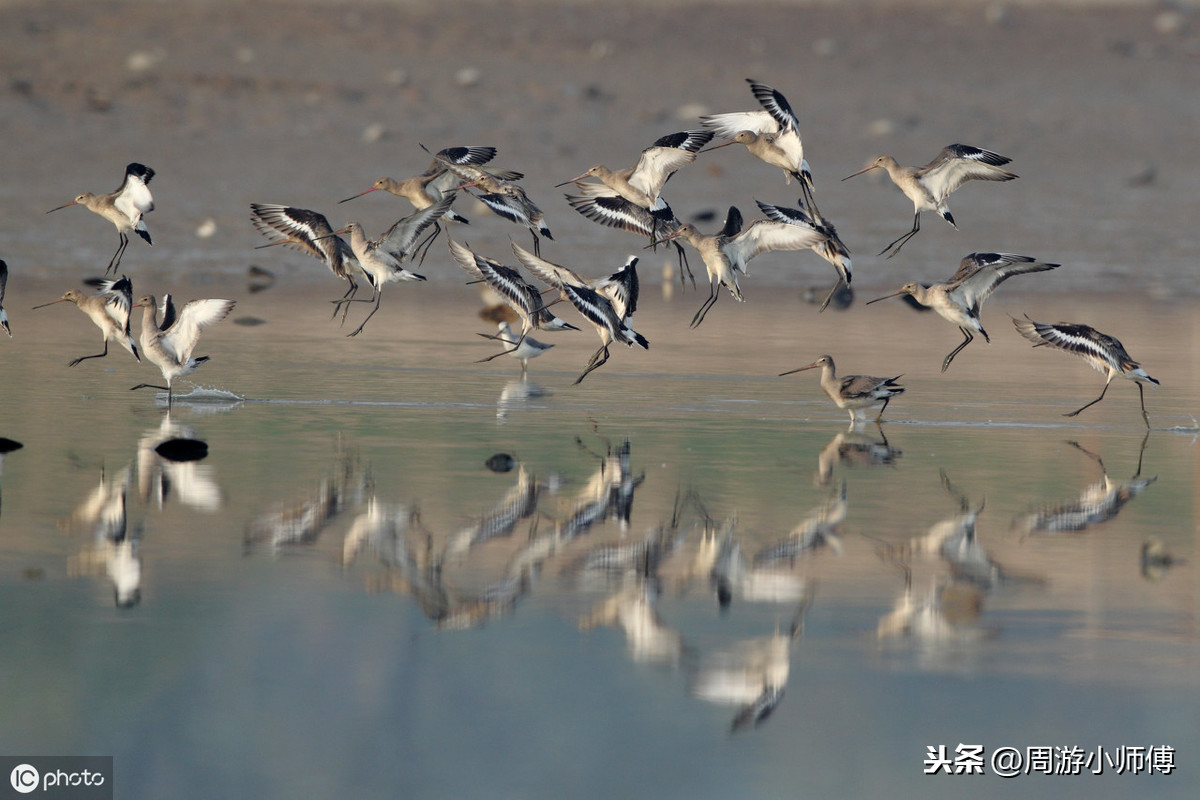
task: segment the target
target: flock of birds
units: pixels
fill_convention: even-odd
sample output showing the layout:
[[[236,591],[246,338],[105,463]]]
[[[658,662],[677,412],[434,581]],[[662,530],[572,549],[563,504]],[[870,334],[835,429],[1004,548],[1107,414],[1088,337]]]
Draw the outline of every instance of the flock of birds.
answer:
[[[558,186],[573,185],[578,193],[565,195],[569,205],[590,221],[645,236],[649,247],[670,244],[678,251],[681,280],[692,275],[683,242],[698,252],[707,273],[709,292],[690,325],[700,325],[725,288],[736,301],[744,300],[737,277],[749,274],[749,261],[765,252],[813,250],[835,268],[838,277],[820,309],[853,280],[850,252],[815,202],[812,172],[805,158],[796,115],[782,92],[747,78],[760,109],[701,116],[701,128],[665,135],[642,151],[633,167],[615,170],[598,164]],[[601,342],[575,383],[608,361],[612,343],[649,348],[649,341],[632,327],[639,287],[635,256],[614,274],[592,279],[541,257],[541,240],[554,240],[542,212],[520,183],[523,173],[490,167],[497,148],[458,146],[439,150],[424,173],[402,180],[385,177],[342,203],[379,190],[407,199],[415,210],[374,239],[354,220],[336,229],[317,211],[277,204],[251,203],[251,223],[275,245],[289,246],[321,260],[347,287],[335,304],[343,325],[352,303],[371,303],[371,310],[349,336],[357,336],[379,309],[383,290],[388,283],[426,280],[413,269],[423,263],[444,222],[469,222],[451,207],[460,193],[470,193],[501,217],[529,229],[533,250],[511,243],[514,259],[543,285],[526,280],[521,271],[450,239],[449,252],[473,282],[487,284],[510,310],[495,334],[480,334],[501,342],[523,365],[552,346],[531,338],[532,331],[578,330],[551,312],[552,305],[567,300],[595,330]],[[74,302],[103,331],[104,352],[71,360],[70,365],[106,355],[111,340],[141,359],[128,325],[133,306],[144,308],[140,351],[161,370],[170,400],[172,380],[191,373],[208,358],[191,356],[202,330],[226,317],[235,303],[229,300],[198,300],[177,311],[168,294],[159,305],[149,294],[134,304],[130,280],[124,277],[94,282],[100,292],[90,297],[72,289],[55,302]],[[678,219],[661,192],[673,173],[695,161],[698,154],[734,144],[743,144],[751,155],[783,171],[786,183],[798,182],[801,193],[796,209],[756,201],[763,217],[746,223],[737,207],[731,207],[720,231],[709,235]],[[879,167],[914,204],[913,226],[879,253],[892,259],[920,229],[921,213],[932,210],[957,229],[946,198],[968,180],[1011,181],[1018,176],[1004,169],[1011,159],[973,145],[951,144],[923,167],[905,167],[885,154],[843,181]],[[964,338],[943,360],[942,372],[978,334],[991,341],[979,318],[983,302],[1009,277],[1054,269],[1061,265],[1011,253],[970,253],[948,280],[927,286],[913,281],[879,300],[904,294],[958,326]],[[1066,416],[1073,416],[1101,400],[1114,377],[1125,377],[1138,385],[1143,419],[1149,428],[1142,385],[1160,383],[1145,372],[1117,339],[1084,324],[1039,322],[1013,319],[1017,331],[1036,346],[1047,346],[1078,355],[1108,377],[1099,397]],[[132,234],[152,243],[143,216],[155,208],[148,184],[155,171],[132,162],[119,189],[104,195],[85,193],[53,211],[79,204],[114,224],[120,240],[106,272],[115,276]],[[894,377],[837,376],[832,357],[825,355],[804,369],[821,367],[821,387],[855,422],[877,407],[877,421],[890,400],[905,390]],[[0,261],[0,325],[12,336],[2,303],[7,267]],[[372,287],[370,299],[357,298],[360,276]],[[520,320],[520,333],[508,327]]]

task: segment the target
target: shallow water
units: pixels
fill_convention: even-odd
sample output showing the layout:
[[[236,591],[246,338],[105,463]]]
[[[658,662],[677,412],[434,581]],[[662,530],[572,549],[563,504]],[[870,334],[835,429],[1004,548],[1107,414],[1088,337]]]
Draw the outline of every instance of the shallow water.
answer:
[[[127,388],[154,375],[121,352],[68,369],[64,363],[96,343],[90,323],[67,305],[21,315],[0,352],[6,383],[0,433],[25,444],[1,465],[0,552],[1,751],[113,753],[122,796],[643,796],[961,796],[963,780],[922,776],[928,745],[1101,748],[1174,746],[1176,774],[1061,777],[1055,795],[1194,795],[1197,733],[1196,410],[1196,309],[1189,304],[1129,308],[1122,300],[1000,294],[984,312],[994,344],[972,343],[944,376],[937,369],[958,335],[940,319],[888,304],[824,314],[783,294],[720,302],[699,331],[686,328],[698,296],[648,297],[641,324],[651,351],[621,351],[577,388],[570,384],[596,344],[590,332],[560,334],[523,383],[511,359],[473,364],[496,348],[473,334],[471,292],[433,286],[392,292],[361,338],[346,340],[312,287],[247,294],[221,283],[208,294],[242,296],[232,318],[206,333],[200,349],[213,357],[167,408],[163,396]],[[1052,304],[1067,318],[1078,302],[1115,332],[1138,327],[1125,343],[1164,386],[1146,395],[1153,430],[1147,432],[1126,381],[1077,419],[1060,415],[1095,396],[1103,377],[1065,355],[1028,349],[1003,316]],[[909,390],[888,408],[885,423],[847,430],[848,418],[821,397],[814,372],[775,378],[829,350],[853,372],[902,373]],[[801,524],[835,508],[844,486],[844,520],[830,519],[814,546],[779,559],[769,556]],[[168,436],[203,439],[209,452],[201,461],[173,465],[151,449]],[[984,796],[1045,793],[1044,777],[971,783]],[[1177,563],[1142,568],[1145,543],[1159,542]],[[95,509],[125,501],[123,537]],[[494,473],[484,463],[498,452],[514,456],[516,468]],[[22,296],[53,298],[59,288],[27,284]],[[755,724],[755,701],[773,710]]]

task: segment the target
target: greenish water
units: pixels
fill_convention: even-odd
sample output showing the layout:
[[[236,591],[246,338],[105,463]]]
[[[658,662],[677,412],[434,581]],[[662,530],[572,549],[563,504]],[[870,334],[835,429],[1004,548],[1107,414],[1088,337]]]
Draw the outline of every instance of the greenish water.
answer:
[[[983,796],[1101,795],[1193,796],[1197,733],[1196,431],[1175,380],[1147,398],[1155,429],[1146,434],[1129,385],[1115,385],[1092,417],[1064,421],[1061,411],[1090,397],[1102,378],[1081,368],[1067,390],[1033,373],[1014,381],[1005,342],[966,350],[947,377],[937,375],[939,356],[906,339],[860,348],[853,317],[840,318],[850,363],[904,363],[910,391],[888,407],[888,422],[852,430],[811,381],[769,378],[799,359],[772,342],[816,338],[826,321],[807,310],[780,333],[750,327],[746,340],[766,342],[750,355],[707,334],[708,359],[668,363],[691,344],[683,327],[651,329],[663,362],[622,351],[578,388],[569,385],[593,345],[564,337],[520,385],[514,363],[471,364],[489,345],[433,335],[430,320],[468,318],[459,300],[382,318],[373,338],[346,341],[334,327],[305,319],[313,297],[269,294],[234,313],[261,314],[270,324],[245,329],[228,322],[205,335],[213,358],[173,406],[126,388],[146,376],[125,354],[71,370],[62,365],[93,334],[79,315],[31,320],[0,354],[9,380],[0,432],[26,445],[5,457],[0,483],[0,751],[114,754],[120,796],[672,796],[729,797],[961,796],[966,782]],[[1074,746],[1115,756],[1121,746],[1174,746],[1175,774],[1011,778],[923,776],[928,745],[1002,747]],[[779,561],[761,556],[837,499],[845,485],[845,520],[827,530],[823,545]],[[208,457],[184,466],[163,461],[151,448],[167,435],[206,441]],[[104,532],[88,502],[125,496],[124,538]],[[1090,513],[1082,529],[1052,533],[1030,522],[1035,513]],[[1142,548],[1157,541],[1178,563],[1143,570]],[[1191,355],[1147,362],[1155,375],[1177,375]],[[497,452],[513,455],[517,468],[493,473],[484,463]],[[372,507],[394,523],[384,532],[366,527]],[[652,308],[653,320],[687,316],[689,307]],[[525,484],[537,503],[504,507]],[[963,512],[979,512],[972,539]]]

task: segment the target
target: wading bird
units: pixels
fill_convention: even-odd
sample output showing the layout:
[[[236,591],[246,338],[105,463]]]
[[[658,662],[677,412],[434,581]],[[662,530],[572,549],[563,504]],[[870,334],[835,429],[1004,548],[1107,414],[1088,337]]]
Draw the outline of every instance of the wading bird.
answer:
[[[477,167],[487,163],[496,156],[496,147],[484,146],[457,146],[442,149],[436,153],[430,166],[421,174],[402,180],[385,177],[378,178],[371,188],[340,201],[339,204],[379,190],[407,199],[418,211],[429,207],[457,188],[462,181],[456,174],[449,169],[449,165]],[[450,208],[444,216],[448,220],[469,223],[466,219]]]
[[[897,254],[902,246],[920,230],[920,216],[922,211],[935,211],[957,230],[957,226],[946,202],[947,196],[969,180],[1009,181],[1019,176],[1002,169],[1011,159],[974,146],[959,144],[952,144],[942,149],[932,161],[920,168],[901,166],[893,157],[886,155],[878,156],[869,166],[842,179],[846,180],[876,168],[884,168],[892,181],[914,204],[913,229],[894,240],[878,254],[890,253],[889,258]]]
[[[84,360],[107,356],[109,340],[114,341],[124,347],[140,362],[141,358],[133,338],[130,333],[130,318],[132,303],[132,285],[126,275],[117,280],[103,280],[98,283],[101,290],[98,295],[86,296],[76,290],[68,290],[60,299],[34,307],[36,309],[62,302],[72,302],[98,326],[104,337],[104,351],[98,354],[79,357],[67,363],[72,367]]]
[[[945,357],[941,370],[945,372],[956,355],[974,339],[973,332],[979,332],[990,344],[990,339],[980,322],[980,310],[982,305],[999,284],[1012,276],[1055,269],[1061,264],[1040,262],[1030,257],[1005,253],[972,253],[964,258],[955,274],[946,282],[933,284],[927,288],[916,282],[909,282],[896,292],[868,301],[867,305],[898,295],[910,295],[921,304],[932,308],[945,319],[957,325],[965,339]]]
[[[209,356],[192,357],[192,353],[203,330],[224,319],[235,305],[235,301],[222,299],[190,300],[177,314],[169,293],[163,297],[161,328],[157,317],[158,311],[154,296],[143,295],[135,306],[144,308],[140,342],[148,360],[159,367],[167,386],[140,383],[130,389],[153,388],[167,390],[169,405],[172,399],[172,383],[174,379],[191,374],[200,365],[209,360]]]
[[[109,263],[105,274],[115,273],[129,241],[128,234],[135,233],[151,245],[151,238],[142,216],[154,209],[153,198],[147,185],[155,174],[154,170],[139,163],[129,163],[126,168],[125,176],[121,186],[111,193],[100,195],[84,192],[68,203],[50,210],[47,214],[74,205],[81,205],[112,223],[117,228],[119,235],[119,247]]]
[[[713,138],[713,132],[705,130],[687,130],[663,136],[643,151],[634,167],[617,170],[610,169],[600,164],[594,165],[577,177],[559,184],[555,188],[575,183],[585,196],[619,196],[653,213],[668,211],[669,207],[660,195],[662,187],[675,171],[695,161],[697,152]],[[589,178],[596,178],[600,183],[584,182]]]
[[[757,201],[757,205],[768,219],[796,226],[801,229],[812,231],[814,235],[811,249],[835,267],[838,274],[838,280],[825,297],[819,308],[819,313],[825,310],[840,288],[850,286],[852,275],[852,263],[849,251],[838,235],[835,226],[822,216],[816,207],[806,208],[802,197],[797,209],[788,208]]]
[[[693,246],[700,254],[708,273],[710,293],[691,321],[691,327],[696,327],[702,323],[709,310],[719,297],[719,287],[724,285],[738,302],[743,302],[743,297],[737,279],[737,273],[748,274],[747,263],[755,257],[765,252],[813,249],[826,258],[821,248],[831,241],[829,235],[813,227],[801,224],[798,216],[788,221],[773,219],[758,219],[737,231],[742,216],[732,207],[725,226],[720,233],[713,235],[701,234],[694,225],[684,224],[675,228],[662,241],[682,238]],[[835,255],[835,267],[842,260],[841,255]]]
[[[1105,384],[1098,398],[1063,416],[1073,417],[1102,400],[1113,378],[1119,376],[1133,381],[1138,387],[1143,419],[1149,429],[1149,419],[1144,403],[1143,382],[1158,386],[1160,382],[1146,373],[1139,363],[1131,358],[1119,340],[1083,324],[1035,322],[1027,317],[1023,320],[1013,319],[1014,325],[1018,332],[1037,347],[1046,345],[1079,356],[1095,369],[1107,375]]]
[[[595,282],[589,283],[570,270],[542,259],[512,242],[512,248],[519,261],[537,277],[560,292],[592,324],[601,340],[601,346],[593,355],[584,371],[573,383],[578,384],[592,371],[604,364],[609,359],[609,345],[614,341],[632,348],[635,343],[644,349],[650,348],[648,340],[629,326],[628,319],[636,307],[637,293],[636,288],[630,291],[629,286],[636,287],[636,259],[631,259],[622,270],[608,279],[613,282],[594,289]],[[626,272],[623,278],[616,277]]]
[[[713,138],[713,132],[705,130],[687,130],[662,136],[641,153],[634,167],[614,171],[598,163],[580,175],[557,186],[575,183],[582,196],[567,195],[567,200],[580,214],[600,224],[646,234],[654,244],[668,230],[678,225],[675,215],[660,193],[663,185],[678,169],[695,161],[697,152]],[[685,271],[690,278],[691,272],[682,247],[675,243],[681,266],[681,282]],[[587,182],[594,177],[599,183]]]
[[[710,148],[712,150],[738,143],[745,145],[749,153],[767,164],[783,170],[786,182],[796,179],[808,204],[815,207],[811,170],[804,157],[803,146],[798,131],[799,122],[789,103],[782,93],[758,81],[747,78],[750,88],[762,106],[762,110],[713,114],[700,117],[701,123],[716,135],[730,140]]]
[[[451,239],[448,245],[452,255],[462,268],[477,281],[485,283],[494,290],[503,302],[515,311],[522,321],[522,332],[512,348],[486,360],[515,351],[530,331],[536,328],[547,331],[568,330],[579,330],[576,326],[570,325],[551,313],[543,302],[541,292],[537,287],[525,280],[517,270],[472,252],[469,248]]]
[[[879,410],[875,420],[880,420],[891,399],[905,391],[905,387],[895,383],[901,376],[884,378],[862,375],[849,375],[838,379],[833,358],[828,355],[822,355],[814,362],[806,366],[779,374],[783,376],[815,368],[821,368],[820,386],[836,405],[850,414],[852,423],[858,420],[858,412],[877,406]]]
[[[374,305],[371,311],[357,328],[347,336],[353,337],[361,332],[367,322],[379,309],[382,289],[387,283],[405,281],[425,281],[425,276],[410,271],[403,266],[417,252],[427,247],[432,237],[418,244],[421,234],[448,210],[456,195],[451,193],[433,205],[395,222],[378,240],[369,240],[358,222],[351,221],[332,235],[350,234],[350,247],[372,286]],[[348,297],[341,302],[353,302]]]
[[[521,373],[524,377],[527,373],[528,361],[541,355],[556,345],[541,342],[523,334],[519,336],[514,333],[508,322],[499,322],[497,335],[479,334],[481,336],[499,341],[505,344],[508,348],[499,355],[507,354],[521,361]]]
[[[256,230],[274,241],[255,249],[283,245],[307,254],[325,263],[335,276],[347,282],[348,287],[342,299],[351,299],[359,288],[354,278],[354,272],[362,273],[361,266],[347,242],[335,234],[326,217],[316,211],[277,204],[251,203],[251,220]]]

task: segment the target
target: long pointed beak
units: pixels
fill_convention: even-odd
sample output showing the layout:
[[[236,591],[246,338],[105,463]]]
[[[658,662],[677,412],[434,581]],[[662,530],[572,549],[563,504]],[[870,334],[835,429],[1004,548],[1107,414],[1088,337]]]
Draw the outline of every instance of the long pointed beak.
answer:
[[[362,196],[366,194],[377,190],[377,187],[371,187],[371,188],[352,196],[339,201],[338,200],[338,204],[340,204],[348,201]]]
[[[559,188],[566,185],[576,183],[590,176],[586,172],[574,178],[564,182],[557,184],[552,188]]]
[[[811,369],[818,367],[819,363],[815,362],[806,366],[785,372],[779,374],[780,377]]]
[[[887,299],[898,296],[905,293],[903,289],[901,289],[887,295],[868,301],[865,304],[867,305]]]
[[[878,164],[872,164],[842,179],[844,181],[869,171],[878,167]]]
[[[39,305],[33,307],[33,311],[34,310],[42,308],[58,303],[66,301],[66,298],[60,298],[53,301],[43,304]]]
[[[678,238],[678,234],[669,234],[661,239],[653,241],[649,244],[643,247],[643,249],[650,249],[666,243],[674,241]]]
[[[708,147],[698,151],[698,154],[722,148],[737,143],[736,139],[732,139],[732,140]]]
[[[274,241],[267,244],[260,245],[255,247],[254,249],[263,249],[275,246],[287,244],[292,240],[286,239],[281,239],[283,240]]]
[[[52,209],[46,212],[47,214],[59,210],[78,204],[77,201],[72,201],[68,203]]]
[[[346,233],[348,229],[344,228],[339,230],[331,232],[331,233],[319,236],[313,238],[314,241],[341,235]]]

